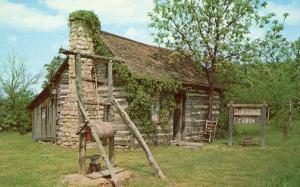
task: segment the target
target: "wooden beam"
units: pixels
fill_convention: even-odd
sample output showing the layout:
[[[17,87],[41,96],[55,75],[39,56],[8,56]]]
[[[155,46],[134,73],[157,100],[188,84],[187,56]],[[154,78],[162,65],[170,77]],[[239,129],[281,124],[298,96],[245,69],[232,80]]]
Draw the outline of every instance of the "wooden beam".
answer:
[[[181,114],[182,116],[181,132],[181,140],[183,140],[184,142],[185,138],[185,134],[186,126],[185,122],[186,106],[187,97],[186,93],[187,95],[186,91],[185,93],[183,93],[182,108]]]
[[[115,159],[115,155],[114,150],[115,152],[114,147],[114,137],[110,137],[109,140],[109,160],[112,165],[114,165]]]
[[[73,55],[80,54],[82,58],[85,58],[97,60],[103,60],[107,61],[111,60],[116,61],[122,63],[126,63],[127,61],[117,57],[111,57],[105,56],[95,55],[84,53],[78,53],[74,51],[68,50],[61,48],[59,49],[59,53],[61,53],[67,55]],[[106,63],[108,62],[104,62],[102,63]]]
[[[110,103],[113,97],[113,69],[112,71],[113,67],[112,67],[113,65],[112,60],[109,60],[109,62],[107,66],[108,66],[107,69],[108,77],[107,81],[108,91],[108,99]],[[104,121],[109,121],[109,115],[111,111],[111,107],[109,104],[107,107],[106,105],[106,110],[104,110],[105,114],[104,119]]]
[[[102,170],[104,171],[94,172],[91,174],[85,175],[88,177],[92,179],[96,179],[100,178],[109,177],[110,175],[110,174],[108,170]],[[122,168],[116,167],[114,168],[113,169],[116,174],[122,172],[127,170]]]
[[[77,98],[81,101],[79,102],[83,102],[82,83],[81,64],[81,56],[80,54],[76,54],[75,57],[75,71],[76,81],[75,79],[76,86],[76,90]],[[79,153],[78,157],[79,169],[79,174],[86,174],[85,167],[85,163],[86,145],[86,138],[85,134],[81,133],[79,135]],[[80,110],[78,112],[78,132],[80,129],[80,133],[81,132],[83,124],[83,119]]]
[[[112,102],[113,106],[117,109],[120,115],[132,131],[135,137],[139,143],[142,147],[146,155],[148,160],[151,167],[155,169],[155,174],[159,176],[161,178],[166,178],[162,171],[161,170],[154,157],[147,144],[144,139],[140,133],[138,129],[132,121],[129,116],[125,111],[114,98],[112,98]]]
[[[232,145],[233,129],[234,118],[233,115],[233,103],[231,100],[230,103],[228,106],[229,106],[228,119],[228,145]]]
[[[76,80],[75,78],[76,86],[76,92],[77,96],[82,103],[83,98],[82,89],[82,82],[81,65],[81,56],[78,52],[78,54],[76,54],[75,59],[75,72]]]
[[[85,133],[80,133],[79,136],[79,172],[81,175],[85,175],[86,173],[85,167],[86,169],[85,163],[86,147],[86,137]]]
[[[112,64],[113,66],[112,60],[109,60],[108,67],[108,91],[109,101],[111,102],[113,98],[113,75]]]
[[[177,140],[177,141],[181,141],[184,139],[182,139],[184,131],[183,128],[183,117],[183,95],[181,94],[177,95],[176,96],[176,104],[174,112],[173,121],[173,138]]]
[[[264,106],[267,106],[267,104],[234,104],[232,103],[234,102],[230,103],[227,105],[228,107],[233,106],[231,107],[236,107],[239,108],[237,107],[246,108],[260,108]]]

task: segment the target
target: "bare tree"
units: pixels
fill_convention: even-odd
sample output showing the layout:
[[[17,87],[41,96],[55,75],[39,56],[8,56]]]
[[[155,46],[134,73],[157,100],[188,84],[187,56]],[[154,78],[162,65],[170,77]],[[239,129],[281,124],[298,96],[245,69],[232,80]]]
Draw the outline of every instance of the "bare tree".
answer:
[[[20,130],[28,129],[29,125],[28,112],[27,114],[26,106],[30,101],[34,95],[32,91],[32,86],[38,83],[41,73],[33,74],[30,70],[27,61],[15,52],[11,52],[2,63],[2,70],[0,74],[0,88],[1,92],[0,103],[0,114],[1,112],[0,126],[4,129],[16,128]]]

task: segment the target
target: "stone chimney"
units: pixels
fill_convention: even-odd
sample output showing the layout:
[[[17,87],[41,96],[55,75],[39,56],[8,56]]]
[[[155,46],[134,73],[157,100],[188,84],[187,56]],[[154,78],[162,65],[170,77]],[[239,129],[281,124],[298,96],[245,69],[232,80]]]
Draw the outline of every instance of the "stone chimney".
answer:
[[[70,50],[77,52],[82,53],[94,54],[94,47],[92,39],[88,32],[88,29],[90,28],[86,28],[84,24],[82,24],[82,21],[75,18],[74,19],[70,18],[69,23],[70,30],[69,41],[69,46]]]
[[[75,75],[75,55],[69,55],[69,67],[68,74],[69,80],[67,97],[65,101],[61,106],[61,112],[59,120],[58,131],[58,137],[57,144],[67,147],[76,147],[78,144],[78,137],[76,133],[78,126],[78,111],[76,90]],[[70,16],[69,23],[70,32],[69,39],[69,50],[74,51],[80,53],[91,54],[95,54],[94,49],[93,41],[89,33],[90,33],[87,27],[83,24],[83,20],[80,18],[80,14],[91,14],[91,12],[85,11],[77,11],[74,13],[78,14],[74,17]],[[83,85],[83,94],[84,102],[95,101],[95,96],[94,85],[92,82],[88,82],[84,81],[82,85]],[[91,59],[81,58],[82,65],[81,66],[82,78],[92,80],[92,76],[91,72],[93,67],[93,60]]]

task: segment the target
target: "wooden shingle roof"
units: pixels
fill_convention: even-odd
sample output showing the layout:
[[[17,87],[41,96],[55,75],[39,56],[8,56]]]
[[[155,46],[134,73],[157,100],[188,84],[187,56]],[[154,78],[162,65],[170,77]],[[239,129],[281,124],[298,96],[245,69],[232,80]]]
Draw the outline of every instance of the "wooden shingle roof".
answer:
[[[158,80],[166,77],[166,76],[171,77],[180,82],[184,86],[193,86],[208,87],[208,82],[204,72],[200,71],[192,61],[179,55],[174,55],[173,51],[168,49],[146,44],[136,41],[127,38],[103,31],[101,31],[101,37],[102,39],[114,56],[122,59],[126,60],[126,64],[129,70],[133,73],[142,76],[149,76],[153,78]],[[27,107],[28,109],[32,109],[46,98],[50,96],[49,86],[45,87],[38,95]],[[62,73],[68,66],[68,60],[65,60],[63,64],[59,68],[55,74],[50,82],[56,84],[59,80],[59,78]],[[216,89],[219,90],[222,88],[217,85]]]
[[[101,36],[102,39],[114,56],[126,60],[126,64],[128,68],[131,72],[141,76],[149,76],[153,78],[158,79],[168,76],[173,78],[183,84],[190,85],[195,85],[207,87],[208,86],[208,82],[204,73],[198,69],[194,63],[188,58],[183,58],[182,55],[174,55],[175,53],[171,50],[138,42],[130,39],[106,32],[102,31]]]

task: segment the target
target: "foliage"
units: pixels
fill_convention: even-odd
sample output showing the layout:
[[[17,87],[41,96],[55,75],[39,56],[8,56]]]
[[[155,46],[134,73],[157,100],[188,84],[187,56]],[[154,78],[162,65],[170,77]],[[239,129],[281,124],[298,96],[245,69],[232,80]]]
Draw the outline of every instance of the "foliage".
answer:
[[[154,28],[156,32],[154,33],[155,41],[159,44],[164,44],[168,47],[178,51],[184,55],[191,54],[193,59],[198,65],[200,69],[205,71],[209,84],[209,99],[208,118],[212,117],[212,101],[214,89],[217,84],[216,79],[216,73],[218,64],[228,62],[241,61],[244,55],[249,49],[253,47],[249,42],[250,40],[248,36],[251,26],[255,23],[262,27],[275,15],[272,13],[261,17],[258,13],[260,8],[266,6],[266,2],[261,4],[259,0],[252,0],[246,1],[236,0],[230,1],[218,0],[214,1],[208,0],[197,1],[193,0],[179,0],[175,1],[169,0],[154,0],[154,7],[153,12],[149,14],[151,19],[150,27]]]
[[[153,111],[153,107],[159,106],[159,114],[160,126],[163,128],[167,127],[169,121],[172,116],[175,105],[175,94],[179,88],[179,84],[174,80],[168,77],[158,80],[145,76],[143,77],[130,73],[126,65],[122,64],[114,64],[114,69],[116,73],[116,77],[125,88],[126,92],[126,98],[129,104],[126,110],[129,114],[131,118],[135,119],[141,122],[142,128],[143,133],[154,133],[156,129],[154,123],[151,118],[151,111]]]
[[[229,100],[242,103],[263,103],[265,100],[269,106],[270,116],[270,125],[278,127],[282,127],[284,136],[287,138],[289,133],[289,118],[297,113],[293,109],[299,101],[299,80],[300,70],[299,51],[300,47],[298,41],[292,42],[288,41],[282,34],[283,28],[283,24],[275,20],[272,21],[270,26],[264,37],[252,41],[256,47],[249,50],[245,56],[244,63],[223,63],[231,69],[222,68],[218,68],[224,71],[218,71],[218,79],[222,82],[227,82],[227,86],[223,103],[228,103]],[[226,121],[227,118],[226,113],[222,113],[222,118],[223,124],[227,124]],[[290,101],[292,101],[292,112],[290,109]],[[222,129],[227,129],[225,125]],[[285,20],[287,15],[283,16]]]
[[[251,51],[249,51],[249,55],[252,55],[248,62],[243,64],[232,65],[232,69],[237,73],[233,74],[233,79],[238,79],[240,83],[229,86],[226,96],[228,100],[233,100],[237,102],[250,103],[261,103],[265,101],[268,103],[273,115],[272,116],[277,123],[279,125],[283,124],[283,121],[287,121],[289,109],[289,101],[292,99],[296,99],[299,89],[298,87],[299,81],[298,81],[300,69],[299,62],[296,61],[294,57],[291,43],[284,37],[282,35],[283,25],[279,23],[275,20],[270,29],[263,38],[253,41],[258,47]]]
[[[12,52],[8,57],[4,63],[4,67],[5,71],[0,78],[0,88],[2,91],[2,95],[0,99],[0,112],[1,116],[0,121],[0,127],[5,130],[11,129],[15,129],[21,132],[30,130],[31,126],[30,121],[29,114],[26,108],[27,105],[31,100],[33,96],[33,92],[30,89],[32,85],[36,84],[39,79],[40,75],[33,75],[29,73],[29,69],[27,65],[26,61],[16,54]]]
[[[63,62],[63,58],[59,56],[55,56],[49,64],[45,64],[44,67],[46,69],[46,73],[44,83],[43,81],[42,87],[43,89],[46,88],[46,87],[51,79],[52,79],[52,77],[55,73],[62,63]]]
[[[96,54],[107,56],[112,56],[112,55],[108,48],[105,44],[101,39],[100,35],[101,25],[99,20],[96,14],[91,11],[79,10],[71,13],[69,17],[69,23],[71,28],[74,25],[76,27],[82,26],[88,33],[91,37],[94,45],[94,50]]]
[[[179,86],[174,80],[167,77],[163,79],[159,80],[155,80],[149,77],[141,77],[130,73],[125,65],[119,64],[114,64],[114,69],[116,72],[116,76],[119,80],[125,87],[127,99],[129,103],[127,110],[131,118],[135,119],[141,122],[142,127],[142,131],[147,134],[155,132],[156,128],[151,118],[151,111],[156,104],[160,102],[160,108],[159,113],[162,127],[166,126],[170,118],[173,111],[175,101],[174,100],[174,95],[176,91]],[[112,56],[112,54],[109,50],[105,43],[101,40],[100,33],[101,26],[98,18],[93,12],[80,10],[75,12],[71,13],[69,19],[71,28],[74,23],[76,27],[81,26],[88,32],[91,37],[93,41],[95,53],[99,55]]]

